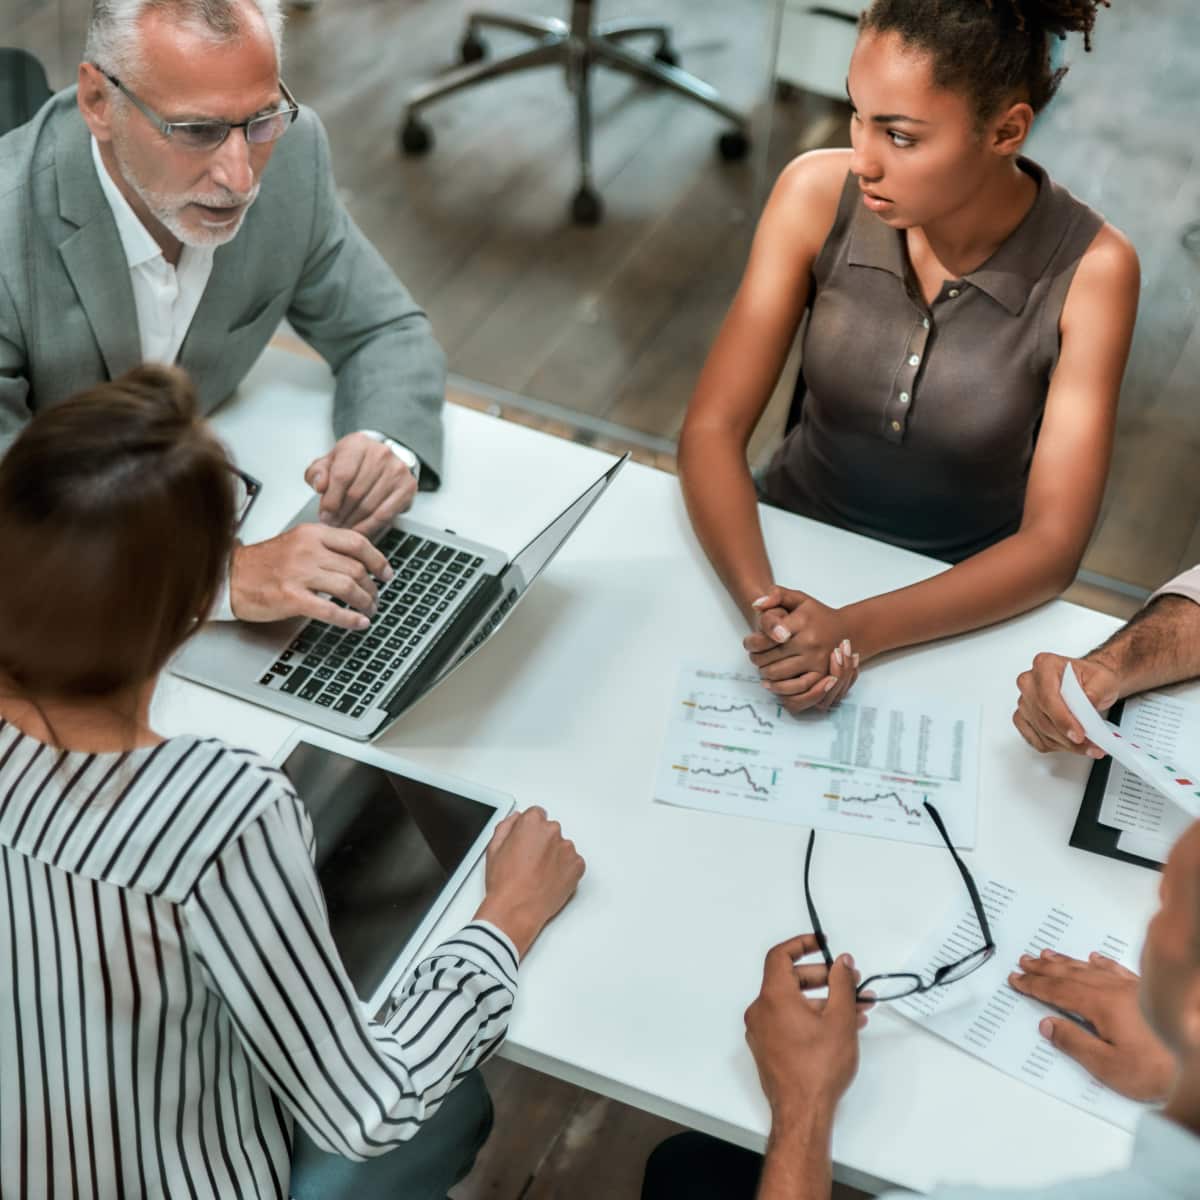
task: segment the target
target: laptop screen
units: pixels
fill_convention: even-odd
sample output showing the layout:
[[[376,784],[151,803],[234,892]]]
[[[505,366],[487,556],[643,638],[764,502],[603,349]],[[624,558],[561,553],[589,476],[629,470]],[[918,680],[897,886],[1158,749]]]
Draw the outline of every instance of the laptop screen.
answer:
[[[401,951],[496,811],[489,805],[300,741],[282,766],[314,820],[316,865],[328,909],[334,940],[359,997],[366,1001],[382,983]]]
[[[527,588],[555,556],[575,528],[603,493],[631,455],[627,452],[539,533],[514,557],[513,563],[521,572]]]

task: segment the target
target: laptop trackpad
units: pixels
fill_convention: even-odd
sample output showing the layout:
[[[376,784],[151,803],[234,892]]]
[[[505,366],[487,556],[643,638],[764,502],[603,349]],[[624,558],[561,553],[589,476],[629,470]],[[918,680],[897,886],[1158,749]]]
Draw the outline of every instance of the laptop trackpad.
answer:
[[[171,666],[176,673],[206,682],[214,678],[255,682],[269,671],[281,652],[286,648],[305,622],[304,617],[269,623],[253,624],[235,620],[209,621],[200,633],[185,644]]]

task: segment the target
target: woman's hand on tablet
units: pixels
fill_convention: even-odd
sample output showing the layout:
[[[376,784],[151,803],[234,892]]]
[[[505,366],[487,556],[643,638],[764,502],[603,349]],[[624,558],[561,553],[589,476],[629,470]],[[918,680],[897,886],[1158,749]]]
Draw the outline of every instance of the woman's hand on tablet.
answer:
[[[585,870],[585,862],[576,850],[573,842],[563,837],[559,823],[549,819],[544,809],[533,807],[525,811],[512,813],[497,826],[486,855],[486,895],[475,919],[488,920],[509,935],[522,959],[544,927],[572,897]]]

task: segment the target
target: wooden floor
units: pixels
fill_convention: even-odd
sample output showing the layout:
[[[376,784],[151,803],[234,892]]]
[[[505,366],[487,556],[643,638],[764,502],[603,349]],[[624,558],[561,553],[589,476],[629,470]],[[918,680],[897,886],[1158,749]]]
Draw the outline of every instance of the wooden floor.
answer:
[[[813,97],[776,98],[767,68],[775,4],[755,0],[608,0],[599,6],[605,18],[648,13],[674,23],[683,64],[724,90],[734,104],[753,112],[757,153],[744,163],[724,164],[713,153],[720,122],[698,109],[621,78],[600,76],[596,89],[596,175],[608,208],[599,228],[575,229],[565,215],[576,182],[572,112],[561,78],[545,70],[463,94],[430,111],[436,147],[426,159],[402,158],[394,141],[406,92],[451,65],[470,0],[325,0],[288,21],[285,75],[297,96],[317,109],[329,128],[338,179],[352,214],[428,310],[455,372],[491,389],[457,388],[453,397],[570,436],[611,444],[622,437],[602,421],[625,426],[647,460],[665,467],[701,362],[736,286],[756,216],[771,180],[798,148],[844,142],[844,112]],[[1084,567],[1144,589],[1200,558],[1200,245],[1184,248],[1183,230],[1200,216],[1200,147],[1193,113],[1200,90],[1200,7],[1192,0],[1136,0],[1099,15],[1096,52],[1085,60],[1079,50],[1062,94],[1039,123],[1029,152],[1132,237],[1142,258],[1144,286],[1137,336],[1123,397],[1117,449],[1103,517]],[[673,1125],[498,1061],[487,1068],[498,1109],[496,1134],[454,1200],[636,1198],[645,1154]],[[35,50],[58,87],[72,80],[81,44],[86,0],[0,0],[0,40]],[[791,375],[784,380],[751,449],[760,458],[778,439]],[[1127,614],[1136,599],[1078,585],[1072,599]],[[566,0],[501,0],[506,10],[561,14]],[[497,54],[520,43],[499,33],[490,40]],[[522,396],[558,407],[523,406]]]

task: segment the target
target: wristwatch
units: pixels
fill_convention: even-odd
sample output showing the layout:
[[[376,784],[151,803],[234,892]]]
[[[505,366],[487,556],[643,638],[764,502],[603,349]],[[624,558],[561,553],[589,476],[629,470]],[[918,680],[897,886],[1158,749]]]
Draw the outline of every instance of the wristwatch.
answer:
[[[408,467],[415,481],[419,484],[421,467],[421,462],[415,453],[401,443],[376,430],[360,430],[359,432],[376,442],[384,445]]]

